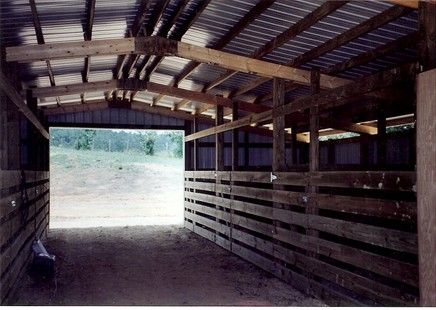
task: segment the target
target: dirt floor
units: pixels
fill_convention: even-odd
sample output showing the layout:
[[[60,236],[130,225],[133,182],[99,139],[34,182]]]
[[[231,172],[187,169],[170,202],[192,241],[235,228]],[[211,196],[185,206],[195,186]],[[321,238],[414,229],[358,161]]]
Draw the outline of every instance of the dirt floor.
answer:
[[[322,302],[304,295],[285,283],[205,239],[179,226],[145,226],[141,227],[119,227],[64,229],[51,229],[46,246],[49,252],[56,255],[56,275],[54,279],[42,281],[32,278],[26,273],[12,301],[14,305],[170,305],[249,306],[324,306]]]

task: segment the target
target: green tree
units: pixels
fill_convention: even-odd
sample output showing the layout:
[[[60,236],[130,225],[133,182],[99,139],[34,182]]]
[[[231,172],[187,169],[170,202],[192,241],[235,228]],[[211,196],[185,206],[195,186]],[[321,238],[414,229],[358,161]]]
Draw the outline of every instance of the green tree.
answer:
[[[76,149],[79,150],[91,150],[93,146],[93,142],[96,135],[96,131],[94,130],[86,129],[82,131],[81,130],[80,134],[77,139]]]
[[[156,132],[147,132],[142,136],[142,140],[141,142],[142,148],[146,155],[152,156],[156,153],[155,152]]]
[[[170,139],[171,141],[174,145],[173,153],[175,157],[180,158],[184,157],[183,156],[183,137],[181,133],[176,132],[172,132],[168,135],[170,135]]]

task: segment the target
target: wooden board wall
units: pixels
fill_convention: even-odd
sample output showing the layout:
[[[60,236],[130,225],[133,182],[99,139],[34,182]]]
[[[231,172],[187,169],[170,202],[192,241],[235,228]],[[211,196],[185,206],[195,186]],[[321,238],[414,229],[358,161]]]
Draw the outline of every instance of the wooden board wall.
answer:
[[[44,237],[49,222],[49,183],[48,160],[48,141],[39,134],[35,129],[21,114],[17,109],[5,96],[1,96],[0,107],[0,192],[0,303],[5,305],[12,295],[21,275],[25,272],[31,257],[31,246],[34,239]]]
[[[278,179],[271,182],[271,172],[254,172],[186,171],[185,176],[185,227],[290,283],[300,290],[321,298],[332,305],[418,305],[418,276],[416,220],[415,172],[387,171],[378,172],[344,171],[297,172],[274,172]],[[316,214],[308,212],[308,208],[314,202],[318,209]],[[315,186],[318,190],[314,194],[304,191],[309,186]]]

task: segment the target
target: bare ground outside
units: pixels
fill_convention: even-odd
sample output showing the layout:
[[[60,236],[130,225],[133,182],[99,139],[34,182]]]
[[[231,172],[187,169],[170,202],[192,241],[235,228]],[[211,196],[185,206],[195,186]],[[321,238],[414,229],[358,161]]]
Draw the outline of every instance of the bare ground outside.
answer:
[[[50,228],[93,227],[103,226],[158,225],[183,224],[183,159],[160,155],[148,156],[134,152],[112,152],[68,149],[61,147],[51,147],[50,173],[51,181],[50,187],[51,191]]]

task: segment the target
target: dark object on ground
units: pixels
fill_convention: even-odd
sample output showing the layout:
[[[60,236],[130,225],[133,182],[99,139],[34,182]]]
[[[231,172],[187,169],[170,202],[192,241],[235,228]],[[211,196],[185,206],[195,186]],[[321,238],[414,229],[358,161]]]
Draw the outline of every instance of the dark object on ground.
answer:
[[[34,241],[32,248],[34,255],[33,262],[31,268],[31,272],[35,277],[42,278],[51,278],[54,276],[55,264],[55,256],[49,254],[39,239]]]

